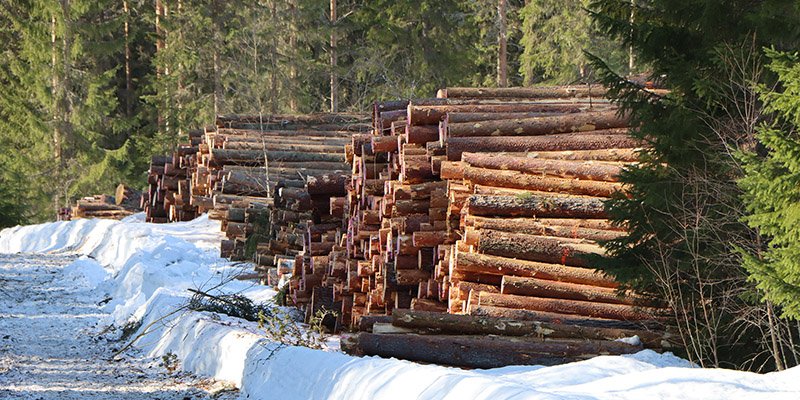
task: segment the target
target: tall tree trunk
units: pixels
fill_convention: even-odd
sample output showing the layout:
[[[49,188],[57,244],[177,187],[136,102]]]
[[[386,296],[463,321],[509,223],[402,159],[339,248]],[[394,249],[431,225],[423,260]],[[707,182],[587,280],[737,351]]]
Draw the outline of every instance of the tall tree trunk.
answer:
[[[508,83],[507,80],[507,22],[506,18],[507,4],[507,0],[498,0],[497,10],[498,12],[498,34],[497,38],[498,44],[497,75],[497,87],[506,87]]]
[[[277,34],[271,35],[273,56],[271,58],[271,66],[272,66],[270,78],[270,112],[275,115],[278,111],[278,103],[279,99],[278,92],[278,54],[279,54]],[[276,24],[281,18],[278,14],[276,2],[271,2],[270,5],[271,21]]]
[[[155,22],[156,44],[156,56],[164,49],[164,33],[161,24],[162,24],[164,9],[163,0],[155,0]],[[165,123],[163,111],[165,108],[165,102],[162,102],[160,106],[156,109],[157,129],[159,132],[163,131],[165,127]],[[156,81],[159,82],[164,71],[162,65],[156,65]]]
[[[131,61],[130,38],[130,10],[128,0],[123,0],[123,9],[125,14],[124,29],[124,37],[125,77],[126,86],[125,95],[125,103],[126,117],[132,117],[133,113],[133,95],[132,80]]]
[[[57,163],[61,166],[62,156],[61,148],[62,136],[61,128],[59,122],[60,119],[59,114],[58,97],[60,82],[57,62],[58,56],[57,35],[56,31],[57,27],[56,16],[54,13],[51,17],[51,66],[52,70],[51,81],[51,92],[53,101],[52,108],[52,119],[54,123],[53,128],[53,156]]]
[[[212,4],[213,17],[212,18],[213,40],[213,63],[214,83],[213,102],[214,118],[219,114],[219,105],[221,97],[221,84],[220,61],[220,57],[219,50],[222,45],[221,33],[219,25],[221,22],[222,18],[217,18],[220,13],[219,0],[214,0]]]
[[[289,3],[291,20],[290,25],[290,31],[289,46],[292,51],[296,51],[297,45],[298,27],[297,0],[291,0]],[[289,72],[291,85],[296,85],[297,75],[297,56],[290,58],[290,70]],[[292,113],[297,113],[298,109],[297,99],[295,87],[291,87],[289,91],[289,105]]]
[[[635,56],[634,51],[632,43],[628,48],[628,72],[630,76],[634,73],[635,63]],[[636,2],[635,0],[631,0],[631,5],[630,18],[629,20],[631,27],[630,35],[631,43],[633,42],[633,26],[635,19],[635,14]]]
[[[337,67],[337,38],[336,33],[337,11],[337,0],[330,0],[330,22],[331,26],[330,41],[330,112],[338,112],[338,80],[336,71]]]

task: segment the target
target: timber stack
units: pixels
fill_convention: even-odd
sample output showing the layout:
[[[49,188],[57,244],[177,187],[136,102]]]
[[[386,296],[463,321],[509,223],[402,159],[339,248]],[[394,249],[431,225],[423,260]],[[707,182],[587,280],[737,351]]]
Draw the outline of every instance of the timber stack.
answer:
[[[148,189],[142,198],[142,208],[146,211],[146,222],[161,223],[192,220],[202,213],[205,209],[196,207],[192,202],[190,179],[191,173],[196,167],[196,159],[203,130],[193,130],[188,132],[189,143],[178,145],[172,155],[164,156],[153,156],[148,171]]]
[[[163,182],[168,175],[187,180],[189,212],[209,211],[210,218],[220,219],[228,239],[222,242],[221,254],[234,260],[253,260],[265,283],[287,285],[286,303],[305,308],[307,319],[322,309],[337,311],[336,319],[325,323],[334,330],[348,327],[362,332],[342,342],[351,352],[470,367],[487,367],[521,363],[554,364],[602,354],[624,354],[644,347],[659,349],[672,346],[663,324],[664,305],[640,294],[622,291],[617,282],[592,267],[604,254],[599,242],[623,235],[626,228],[609,222],[602,203],[610,197],[626,195],[618,176],[626,165],[635,162],[644,144],[628,135],[629,121],[604,97],[605,89],[597,86],[515,88],[451,88],[440,90],[436,98],[380,102],[373,106],[371,126],[360,116],[337,114],[256,117],[220,116],[215,127],[205,129],[185,155],[153,160],[149,204],[161,205],[166,221],[181,217],[170,209],[186,203],[179,183]],[[179,174],[165,167],[170,160],[186,172]],[[637,335],[641,342],[613,340]],[[463,355],[465,347],[483,350]]]
[[[373,114],[373,136],[353,158],[354,175],[348,198],[347,281],[334,286],[334,298],[342,301],[343,322],[367,331],[375,324],[396,324],[395,312],[433,312],[466,315],[465,320],[499,322],[522,321],[565,325],[574,330],[601,328],[637,334],[647,347],[658,348],[670,345],[660,321],[666,310],[655,301],[633,293],[622,293],[614,280],[592,268],[592,257],[604,256],[598,242],[623,235],[626,228],[610,223],[602,202],[614,195],[625,195],[617,176],[627,163],[635,162],[642,143],[628,136],[628,119],[604,98],[600,87],[544,87],[489,89],[453,88],[440,91],[436,99],[376,103]],[[424,358],[425,348],[463,348],[465,337],[431,337],[403,336],[389,328],[387,336],[366,331],[358,335],[350,347],[357,353],[391,356],[433,362],[442,360]],[[595,352],[581,350],[581,355],[562,353],[552,361],[624,350],[606,350],[606,344],[598,342]],[[514,338],[500,347],[521,351]],[[551,342],[534,348],[532,353],[554,355],[544,350]],[[549,363],[545,359],[533,357],[530,362]],[[402,349],[413,349],[414,354],[403,354]],[[465,362],[461,366],[486,367]]]
[[[119,184],[116,190],[115,196],[99,195],[79,199],[71,210],[71,218],[91,218],[114,219],[119,220],[142,210],[141,203],[142,193],[123,184]]]

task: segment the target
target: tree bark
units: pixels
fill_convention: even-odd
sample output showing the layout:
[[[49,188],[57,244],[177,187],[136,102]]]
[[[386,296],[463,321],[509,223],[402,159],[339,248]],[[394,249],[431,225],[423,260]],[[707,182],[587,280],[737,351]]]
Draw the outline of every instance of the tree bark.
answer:
[[[464,98],[477,99],[507,99],[511,98],[520,99],[541,99],[599,97],[603,97],[607,91],[603,86],[598,86],[580,85],[582,86],[552,86],[530,87],[490,88],[462,87],[452,87],[440,90],[437,97],[452,99]]]
[[[498,12],[498,34],[497,38],[498,44],[497,75],[497,86],[502,88],[508,86],[507,73],[507,27],[506,18],[507,0],[498,0],[497,10]]]
[[[408,106],[407,113],[409,125],[433,125],[437,124],[450,112],[537,112],[560,113],[575,113],[581,111],[586,108],[578,105],[562,104],[532,103],[508,104],[484,104],[430,105],[423,105],[412,102]]]
[[[358,337],[358,347],[364,355],[376,355],[384,357],[395,357],[400,359],[471,368],[493,368],[510,365],[555,365],[592,357],[601,354],[630,354],[641,350],[641,346],[633,346],[626,343],[610,341],[545,340],[530,338],[518,338],[487,336],[432,335],[399,334],[382,334],[360,333]]]
[[[330,50],[330,112],[334,113],[338,112],[338,88],[337,65],[337,37],[336,33],[337,17],[337,0],[330,0]]]
[[[643,146],[640,141],[627,135],[590,135],[578,133],[522,137],[507,136],[489,137],[450,137],[446,138],[447,159],[451,161],[460,161],[463,152],[484,153],[509,152],[540,152],[613,149],[630,149]]]
[[[320,161],[325,162],[344,162],[345,158],[343,154],[307,153],[300,153],[289,151],[266,151],[240,150],[210,149],[210,162],[214,165],[232,164],[253,165],[263,165],[265,161],[265,154],[270,163],[283,161],[288,162],[316,162]]]
[[[605,255],[604,249],[595,243],[573,243],[568,241],[572,239],[545,237],[497,231],[483,230],[480,235],[477,251],[483,254],[556,264],[583,267],[588,267],[587,256],[596,255]]]
[[[626,128],[629,123],[627,118],[619,117],[617,111],[603,111],[599,112],[593,112],[571,113],[559,115],[513,119],[501,119],[475,122],[457,123],[448,122],[447,129],[447,137],[503,136],[523,136],[546,135],[559,133],[580,132],[621,128]],[[627,130],[619,130],[608,133],[613,134],[625,134]]]
[[[510,275],[525,277],[535,277],[543,279],[612,288],[618,288],[618,283],[613,278],[593,269],[567,266],[533,261],[519,260],[496,256],[457,251],[452,266],[453,271],[497,275],[503,276]]]
[[[392,311],[392,325],[417,330],[425,333],[442,334],[515,336],[533,336],[543,338],[568,338],[598,340],[614,340],[638,335],[647,348],[662,348],[663,342],[671,336],[662,332],[653,332],[640,329],[629,329],[594,327],[555,323],[540,321],[524,321],[502,318],[452,314],[400,309]]]
[[[619,230],[587,228],[581,227],[579,221],[572,225],[554,225],[543,222],[539,219],[529,218],[494,218],[474,216],[467,216],[464,222],[465,232],[465,237],[469,237],[471,229],[479,235],[482,230],[491,230],[518,233],[532,235],[550,236],[583,239],[600,241],[611,240],[626,234]],[[610,223],[606,220],[597,220],[603,221],[610,226]]]
[[[622,166],[618,165],[599,162],[583,162],[541,159],[502,154],[484,153],[463,153],[462,160],[474,167],[487,168],[497,170],[509,170],[535,174],[543,174],[565,178],[574,178],[588,180],[615,182],[619,180],[619,174],[622,170]]]
[[[464,171],[464,180],[469,181],[473,184],[533,191],[601,197],[609,197],[622,190],[622,184],[611,182],[596,181],[542,176],[524,172],[468,167]]]
[[[480,292],[478,306],[493,306],[568,314],[581,315],[591,317],[631,321],[652,320],[658,320],[660,310],[626,305],[573,300],[521,296]]]
[[[573,325],[577,326],[635,330],[649,330],[662,331],[665,326],[655,321],[624,321],[611,319],[595,318],[577,315],[509,308],[490,306],[476,306],[470,306],[469,315],[476,316],[500,318],[527,321],[539,321],[557,324]]]
[[[515,295],[588,301],[617,304],[638,305],[649,300],[629,292],[622,295],[615,289],[589,285],[555,281],[529,277],[504,276],[501,285],[501,293]]]
[[[503,217],[538,217],[592,218],[607,218],[602,198],[577,197],[533,196],[527,197],[507,196],[473,195],[467,198],[466,205],[469,215]]]

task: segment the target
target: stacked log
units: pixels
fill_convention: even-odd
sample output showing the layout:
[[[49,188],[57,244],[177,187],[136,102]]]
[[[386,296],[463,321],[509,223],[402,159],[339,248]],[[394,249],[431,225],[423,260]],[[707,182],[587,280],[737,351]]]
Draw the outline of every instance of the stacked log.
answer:
[[[600,323],[593,321],[574,321],[568,324],[550,320],[525,320],[398,309],[394,311],[390,319],[375,322],[358,334],[343,339],[342,347],[351,354],[389,356],[408,360],[470,368],[492,368],[510,365],[553,365],[581,360],[600,355],[614,355],[635,353],[644,347],[660,349],[673,347],[674,338],[666,333],[643,329],[620,322],[614,323]],[[639,341],[619,340],[638,336]]]
[[[603,90],[555,88],[474,89],[440,90],[440,96],[458,94],[459,98],[384,103],[374,106],[372,154],[355,158],[354,170],[366,169],[372,175],[355,178],[348,198],[350,213],[348,230],[349,282],[342,294],[348,299],[342,310],[354,326],[369,327],[378,315],[428,311],[461,315],[469,321],[490,318],[564,325],[559,329],[583,332],[575,327],[590,326],[641,332],[640,338],[666,335],[661,321],[667,310],[650,298],[622,290],[613,279],[596,270],[593,263],[605,254],[599,242],[622,236],[626,228],[610,223],[603,201],[626,192],[617,177],[626,165],[636,161],[642,143],[628,135],[628,118],[603,99],[592,98]],[[358,337],[353,345],[356,352],[435,362],[444,360],[423,358],[434,349],[463,348],[465,339],[445,336],[438,339],[397,336],[396,329],[389,329],[387,336],[371,333]],[[564,358],[535,346],[523,350],[511,341],[497,346],[524,353],[528,351],[545,356],[529,358],[538,363]],[[659,349],[664,343],[648,340],[644,346]],[[489,366],[465,361],[462,366]],[[523,361],[507,357],[505,363]],[[405,117],[396,111],[405,107]]]
[[[100,195],[96,195],[79,199],[71,210],[70,218],[61,217],[63,221],[72,218],[91,218],[114,219],[119,220],[135,213],[141,211],[139,204],[142,193],[121,184],[117,187],[116,196]]]
[[[636,350],[608,340],[636,334],[650,348],[663,348],[662,305],[648,297],[622,290],[613,279],[595,270],[595,262],[606,255],[599,243],[625,234],[625,227],[610,223],[603,201],[626,193],[617,177],[627,164],[636,161],[642,143],[628,135],[629,120],[603,97],[603,87],[542,87],[489,89],[451,88],[441,91],[438,98],[375,103],[371,125],[358,116],[343,114],[300,116],[219,116],[216,127],[204,129],[199,141],[191,140],[197,151],[185,160],[192,207],[220,220],[228,238],[220,246],[223,257],[253,260],[266,283],[288,282],[287,302],[304,308],[308,319],[322,309],[339,312],[331,328],[349,326],[374,331],[358,335],[351,347],[356,352],[444,363],[442,355],[425,357],[426,353],[456,354],[458,349],[488,342],[481,335],[499,335],[486,348],[489,354],[465,355],[452,365],[482,367],[531,362],[556,363],[599,354],[618,354]],[[435,312],[436,318],[457,318],[462,329],[406,326],[391,318],[408,312]],[[158,185],[148,204],[165,207],[170,191],[161,192],[166,175],[155,158],[150,171]],[[506,324],[513,322],[524,335],[462,327],[471,324]],[[518,338],[536,330],[560,332],[542,339]],[[584,346],[573,343],[576,338],[593,340]],[[492,358],[491,348],[503,355]]]
[[[188,133],[189,143],[178,145],[173,153],[167,156],[153,156],[148,171],[148,191],[141,197],[141,204],[146,214],[146,222],[163,223],[175,221],[187,221],[195,218],[207,210],[193,205],[192,200],[190,176],[196,167],[196,156],[202,131],[197,129]]]

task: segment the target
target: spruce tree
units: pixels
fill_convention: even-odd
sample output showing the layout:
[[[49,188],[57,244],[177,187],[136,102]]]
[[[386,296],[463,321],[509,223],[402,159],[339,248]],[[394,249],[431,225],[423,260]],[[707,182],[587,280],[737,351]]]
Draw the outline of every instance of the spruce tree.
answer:
[[[620,177],[629,190],[628,196],[616,197],[607,206],[615,221],[627,224],[629,235],[604,244],[613,258],[601,267],[629,285],[656,293],[670,303],[689,358],[704,365],[750,368],[780,368],[783,348],[772,345],[781,339],[769,307],[758,305],[754,288],[746,283],[747,275],[736,247],[751,251],[758,242],[758,234],[741,221],[745,211],[736,182],[743,172],[733,153],[754,146],[752,117],[739,112],[759,108],[753,101],[752,83],[769,81],[769,76],[760,73],[759,53],[764,46],[773,44],[785,48],[799,45],[798,6],[793,0],[760,2],[708,0],[701,1],[665,0],[636,1],[601,0],[591,3],[594,21],[612,38],[632,47],[638,61],[652,67],[651,80],[663,79],[671,92],[667,94],[653,94],[622,78],[626,71],[613,70],[597,58],[593,62],[623,109],[632,116],[633,135],[647,142],[649,149],[641,154],[640,163],[631,167]]]
[[[782,307],[784,315],[800,320],[800,130],[800,58],[797,53],[781,53],[769,51],[771,61],[769,69],[778,75],[781,90],[763,92],[762,97],[767,111],[774,113],[774,121],[759,128],[757,138],[766,150],[766,155],[760,157],[755,151],[743,154],[746,176],[739,181],[744,191],[744,199],[749,215],[745,219],[750,226],[758,230],[767,240],[760,252],[746,254],[744,264],[751,277],[763,292],[766,299]]]

